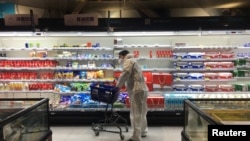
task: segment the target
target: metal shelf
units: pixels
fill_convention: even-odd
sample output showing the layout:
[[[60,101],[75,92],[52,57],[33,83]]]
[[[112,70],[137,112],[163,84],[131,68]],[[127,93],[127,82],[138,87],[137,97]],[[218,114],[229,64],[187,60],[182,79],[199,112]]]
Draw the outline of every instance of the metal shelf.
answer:
[[[232,92],[210,92],[198,91],[200,92],[196,91],[198,92],[192,91],[179,91],[181,92],[177,91],[168,91],[170,92],[166,92],[162,93],[165,95],[166,94],[250,94],[250,91],[248,92],[249,91],[243,92],[244,91],[240,92],[236,91]]]
[[[114,49],[121,49],[136,48],[143,48],[141,49],[146,48],[168,48],[172,49],[173,47],[170,45],[157,45],[159,44],[151,45],[147,45],[143,44],[145,45],[139,44],[135,45],[131,44],[132,45],[114,45]]]
[[[19,79],[21,80],[10,79],[6,79],[4,80],[0,80],[0,82],[55,82],[55,80],[53,79],[39,79],[27,80]]]
[[[233,82],[237,80],[238,79],[222,79],[208,80],[203,79],[201,80],[188,80],[190,79],[184,80],[185,79],[181,80],[175,80],[172,82]]]
[[[174,47],[174,50],[180,50],[184,49],[182,50],[190,49],[205,50],[205,49],[218,50],[225,50],[232,49],[236,49],[239,47],[237,46],[190,46],[186,45],[188,46],[180,46]]]
[[[167,68],[144,68],[146,69],[142,69],[142,71],[146,71],[159,72],[168,72],[175,71],[175,69]],[[123,70],[121,68],[117,68],[115,69],[114,70],[114,71],[118,71],[118,72]]]
[[[250,77],[235,77],[235,79],[240,80],[250,80]]]
[[[0,92],[1,93],[52,93],[55,91],[53,90],[33,90],[35,91],[31,90],[20,91],[10,90],[3,91],[5,90],[1,91]]]
[[[0,67],[0,70],[55,70],[55,67],[33,67],[35,68],[29,67]]]
[[[59,67],[55,67],[55,70],[114,70],[114,68],[112,67],[96,67],[92,68],[88,67],[80,67],[76,68],[72,67],[63,67],[57,66]]]
[[[27,48],[23,48],[9,47],[3,47],[5,48],[1,47],[0,50],[1,51],[42,51],[46,50],[50,51],[54,49],[52,48],[47,47],[49,48],[45,48],[41,47],[42,48],[38,47]]]
[[[45,58],[41,58],[31,57],[33,58],[29,57],[31,58],[25,57],[19,57],[15,58],[5,57],[1,57],[0,59],[3,60],[54,60],[56,59],[49,57]]]
[[[233,71],[238,69],[235,68],[220,68],[216,69],[175,69],[172,71],[176,71],[189,72],[199,72],[214,71]]]
[[[216,59],[174,59],[172,60],[176,62],[177,61],[189,62],[193,62],[198,61],[198,62],[207,61],[234,61],[238,59],[236,58],[220,58]]]
[[[53,81],[58,82],[112,82],[115,80],[101,79],[90,79],[92,80],[86,79],[56,79]]]
[[[71,96],[75,94],[90,94],[90,92],[88,91],[82,91],[80,92],[76,91],[72,91],[70,92],[54,92],[54,94],[60,94],[62,96]]]
[[[113,51],[113,48],[105,47],[54,47],[53,50],[91,50],[106,51]]]
[[[57,60],[115,60],[115,58],[81,58],[67,57],[56,57],[52,59]]]

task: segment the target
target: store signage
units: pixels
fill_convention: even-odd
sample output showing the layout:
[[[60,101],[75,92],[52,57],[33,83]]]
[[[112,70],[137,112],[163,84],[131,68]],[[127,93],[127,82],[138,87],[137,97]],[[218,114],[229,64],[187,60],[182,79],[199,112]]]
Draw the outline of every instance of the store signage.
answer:
[[[65,26],[98,26],[98,16],[94,14],[68,14],[70,15],[65,15],[64,18],[64,22]]]
[[[32,22],[31,23],[31,19],[30,14],[6,14],[4,17],[5,26],[30,26]],[[38,16],[34,14],[33,16],[34,20],[34,24],[37,25],[38,25]]]

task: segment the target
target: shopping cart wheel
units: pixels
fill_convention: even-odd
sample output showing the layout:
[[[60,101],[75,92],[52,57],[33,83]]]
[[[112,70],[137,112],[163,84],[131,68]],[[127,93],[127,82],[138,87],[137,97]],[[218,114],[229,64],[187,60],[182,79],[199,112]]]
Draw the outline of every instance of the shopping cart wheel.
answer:
[[[124,138],[124,135],[120,135],[121,140],[124,140],[125,136]]]
[[[99,131],[95,131],[95,135],[98,136],[99,136]]]
[[[127,125],[126,128],[126,132],[130,131],[129,130]]]

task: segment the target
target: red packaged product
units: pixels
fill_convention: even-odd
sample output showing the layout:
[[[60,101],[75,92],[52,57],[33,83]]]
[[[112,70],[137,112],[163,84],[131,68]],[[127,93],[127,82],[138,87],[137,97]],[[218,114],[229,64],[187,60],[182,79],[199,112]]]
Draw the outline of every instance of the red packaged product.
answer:
[[[217,85],[205,85],[205,91],[208,92],[218,92],[219,90],[219,86]]]
[[[146,83],[149,91],[153,91],[153,83],[152,82],[148,82]]]
[[[234,58],[234,53],[232,52],[221,52],[220,54],[220,58]]]
[[[217,52],[209,52],[205,53],[205,58],[208,59],[215,59],[220,57],[220,54]]]
[[[165,106],[164,101],[164,97],[162,96],[148,96],[147,100],[147,104],[149,108],[164,108]],[[130,108],[130,104],[129,97],[126,97],[125,104],[127,108]]]
[[[207,79],[211,80],[209,79],[218,79],[218,74],[216,73],[204,73],[205,80]]]
[[[232,79],[233,78],[233,74],[231,73],[224,72],[226,73],[224,73],[223,71],[222,73],[218,73],[218,78],[221,79]]]
[[[232,85],[219,85],[219,87],[220,91],[227,92],[233,92],[234,90],[234,86]]]
[[[153,84],[159,84],[161,87],[162,88],[165,86],[171,86],[173,81],[173,78],[171,74],[169,73],[152,73],[153,79]]]
[[[220,62],[219,65],[221,68],[233,68],[234,67],[234,63],[232,62]]]
[[[219,62],[205,62],[204,65],[206,69],[208,69],[219,68]]]

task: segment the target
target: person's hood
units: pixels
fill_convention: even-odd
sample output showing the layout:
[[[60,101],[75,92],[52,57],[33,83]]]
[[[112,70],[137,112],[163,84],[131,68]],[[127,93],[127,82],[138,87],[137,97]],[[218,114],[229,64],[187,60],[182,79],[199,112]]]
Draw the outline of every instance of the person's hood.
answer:
[[[133,54],[127,54],[125,57],[125,59],[128,59],[133,58]]]

